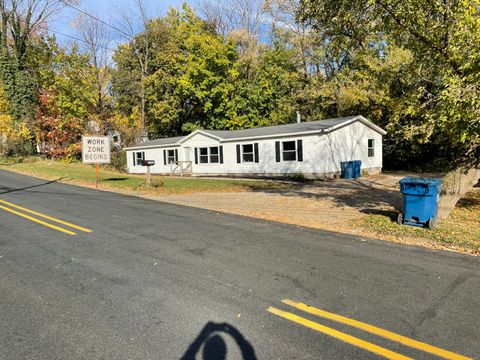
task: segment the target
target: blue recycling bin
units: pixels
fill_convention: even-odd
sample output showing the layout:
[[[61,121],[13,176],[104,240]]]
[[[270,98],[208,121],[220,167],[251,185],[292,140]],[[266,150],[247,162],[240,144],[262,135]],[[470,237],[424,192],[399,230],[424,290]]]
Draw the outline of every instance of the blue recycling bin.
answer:
[[[360,177],[361,171],[361,163],[363,163],[359,160],[355,160],[357,161],[350,161],[342,162],[340,163],[341,167],[341,177],[345,179],[354,179]]]
[[[397,223],[402,224],[417,226],[425,226],[431,229],[435,227],[437,222],[438,204],[442,183],[440,179],[407,177],[400,180],[400,190],[403,195],[403,213],[398,214]]]
[[[361,167],[362,161],[360,160],[356,160],[355,163],[355,168],[354,172],[355,174],[355,178],[359,178],[361,175]]]

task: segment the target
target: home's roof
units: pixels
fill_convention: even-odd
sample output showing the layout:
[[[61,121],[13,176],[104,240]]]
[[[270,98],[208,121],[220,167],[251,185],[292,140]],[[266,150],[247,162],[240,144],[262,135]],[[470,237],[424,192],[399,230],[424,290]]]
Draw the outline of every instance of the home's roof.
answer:
[[[239,130],[198,130],[186,136],[181,137],[164,138],[141,143],[125,149],[134,149],[160,147],[167,146],[179,145],[183,142],[199,133],[212,137],[221,141],[228,141],[242,139],[284,136],[306,134],[331,131],[349,124],[356,121],[360,121],[383,135],[387,133],[383,130],[362,116],[351,116],[345,117],[322,120],[271,126]]]
[[[350,117],[346,117],[315,121],[288,124],[264,127],[230,131],[231,130],[202,130],[202,132],[207,133],[219,138],[227,140],[232,139],[278,135],[311,132],[325,130],[339,125],[354,119],[358,116],[352,116]]]
[[[148,148],[166,146],[176,145],[177,141],[178,142],[186,136],[181,136],[177,137],[161,138],[136,144],[130,147],[124,148],[128,150],[131,149],[137,149]]]

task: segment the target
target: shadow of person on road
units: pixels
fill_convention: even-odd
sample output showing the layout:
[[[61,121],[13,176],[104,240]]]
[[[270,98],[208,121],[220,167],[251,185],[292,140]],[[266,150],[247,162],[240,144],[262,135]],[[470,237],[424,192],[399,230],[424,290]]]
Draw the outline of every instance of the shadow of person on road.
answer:
[[[63,178],[62,176],[60,179],[54,180],[49,181],[38,184],[33,185],[20,188],[14,188],[2,186],[0,186],[0,194],[5,194],[15,192],[20,192],[22,191],[47,185],[54,183],[60,182]]]
[[[223,360],[227,359],[227,346],[221,334],[229,336],[234,339],[241,352],[243,360],[256,360],[255,350],[252,346],[235,327],[227,323],[220,323],[208,322],[197,337],[192,343],[180,360],[195,360],[201,350],[203,357],[197,359],[209,360]]]

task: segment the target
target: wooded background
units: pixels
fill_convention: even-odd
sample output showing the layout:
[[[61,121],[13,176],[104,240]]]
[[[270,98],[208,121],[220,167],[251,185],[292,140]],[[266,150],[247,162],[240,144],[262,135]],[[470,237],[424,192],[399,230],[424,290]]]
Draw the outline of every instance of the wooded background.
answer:
[[[82,134],[120,132],[124,145],[131,145],[145,133],[151,138],[186,134],[196,129],[239,129],[295,122],[295,112],[300,111],[303,121],[361,114],[389,132],[385,139],[384,164],[385,169],[403,169],[427,171],[444,171],[461,166],[474,167],[480,163],[480,0],[217,0],[205,0],[194,7],[184,4],[180,9],[172,9],[163,17],[154,17],[142,0],[135,1],[135,6],[116,13],[118,20],[110,24],[94,14],[80,11],[74,23],[77,35],[71,45],[60,45],[48,26],[62,8],[68,6],[78,10],[81,4],[60,0],[0,0],[0,155],[25,155],[34,153],[36,146],[49,157],[76,158],[80,150],[79,142]],[[121,46],[111,47],[112,32],[125,38]]]

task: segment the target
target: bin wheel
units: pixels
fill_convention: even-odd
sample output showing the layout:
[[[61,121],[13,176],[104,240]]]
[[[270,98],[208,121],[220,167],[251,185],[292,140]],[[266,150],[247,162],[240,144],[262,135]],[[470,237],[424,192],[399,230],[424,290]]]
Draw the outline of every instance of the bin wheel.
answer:
[[[432,217],[427,221],[427,228],[431,230],[435,228],[436,224],[436,220]]]
[[[397,223],[401,225],[403,225],[403,214],[401,213],[399,213],[397,217]]]

